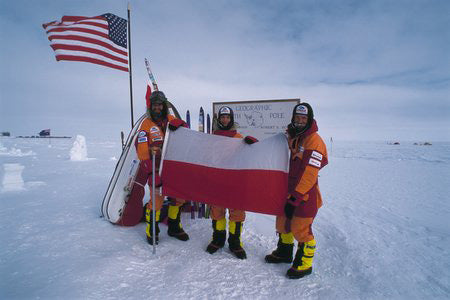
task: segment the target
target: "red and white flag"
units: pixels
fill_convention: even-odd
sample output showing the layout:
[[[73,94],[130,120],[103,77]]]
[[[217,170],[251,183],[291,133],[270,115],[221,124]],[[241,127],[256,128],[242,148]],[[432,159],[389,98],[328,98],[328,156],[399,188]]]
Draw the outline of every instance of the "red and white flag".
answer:
[[[146,108],[149,109],[151,108],[150,97],[152,92],[150,83],[147,83],[146,96],[145,94],[146,104]]]
[[[160,173],[163,184],[162,190],[164,195],[185,199],[194,199],[200,202],[230,208],[275,215],[283,215],[283,209],[287,195],[287,186],[289,155],[289,150],[286,137],[281,133],[248,146],[242,139],[206,134],[180,127],[175,131],[168,131],[164,145]]]
[[[54,21],[42,25],[46,31],[52,47],[55,52],[56,60],[76,61],[80,61],[92,63],[128,72],[127,29],[127,20],[119,17],[113,14],[109,13],[94,17],[70,16],[63,16],[61,21]]]

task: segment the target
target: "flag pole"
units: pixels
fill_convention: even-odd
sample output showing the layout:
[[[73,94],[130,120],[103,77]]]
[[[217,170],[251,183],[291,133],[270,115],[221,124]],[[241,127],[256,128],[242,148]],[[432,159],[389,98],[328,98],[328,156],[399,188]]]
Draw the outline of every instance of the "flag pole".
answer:
[[[156,254],[156,212],[155,214],[156,206],[156,201],[155,196],[156,198],[155,187],[155,180],[156,174],[155,176],[156,170],[155,163],[156,157],[154,151],[152,154],[152,185],[151,189],[152,193],[151,195],[152,215],[152,236],[153,250],[153,254]]]
[[[129,71],[130,91],[130,97],[131,117],[131,128],[133,128],[134,124],[133,104],[133,100],[132,83],[132,70],[131,51],[131,39],[130,20],[130,14],[131,6],[129,1],[128,3],[128,7],[127,12],[128,18],[127,22],[128,24],[128,53],[129,67]]]

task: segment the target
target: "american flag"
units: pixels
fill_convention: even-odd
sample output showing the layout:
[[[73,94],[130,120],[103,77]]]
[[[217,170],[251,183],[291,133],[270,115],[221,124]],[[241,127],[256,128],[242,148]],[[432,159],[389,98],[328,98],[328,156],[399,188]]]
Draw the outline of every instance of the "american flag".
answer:
[[[94,17],[72,16],[63,16],[61,22],[55,21],[48,23],[42,25],[46,31],[52,47],[55,52],[56,60],[79,61],[93,63],[128,72],[127,30],[127,21],[111,13],[107,13],[102,15]]]

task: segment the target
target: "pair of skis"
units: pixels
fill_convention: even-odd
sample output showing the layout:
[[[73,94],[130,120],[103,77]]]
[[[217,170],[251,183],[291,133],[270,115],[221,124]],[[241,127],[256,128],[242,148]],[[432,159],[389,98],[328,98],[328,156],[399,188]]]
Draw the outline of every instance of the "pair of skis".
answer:
[[[191,219],[195,219],[195,212],[198,212],[198,218],[209,218],[210,211],[210,207],[203,203],[193,202],[195,201],[190,201],[190,203]],[[205,116],[203,108],[201,106],[199,114],[198,131],[201,132],[205,132]],[[211,125],[210,116],[211,115],[207,114],[206,123],[206,133],[210,134],[211,132]],[[186,124],[187,122],[189,128],[191,128],[190,115],[189,110],[187,110],[186,115]]]
[[[210,207],[203,203],[193,202],[195,201],[190,201],[191,219],[195,219],[195,212],[198,212],[198,218],[209,218],[210,212]],[[156,81],[150,68],[150,65],[147,59],[145,57],[145,63],[149,78],[152,84],[154,91],[158,91],[158,87]],[[200,109],[199,116],[198,131],[205,132],[205,115],[202,106]],[[210,116],[211,115],[207,114],[206,123],[206,131],[209,135],[211,132],[211,123]],[[190,116],[189,109],[186,113],[186,122],[189,128],[191,128]],[[153,221],[155,218],[153,216]],[[155,228],[155,226],[152,227]]]

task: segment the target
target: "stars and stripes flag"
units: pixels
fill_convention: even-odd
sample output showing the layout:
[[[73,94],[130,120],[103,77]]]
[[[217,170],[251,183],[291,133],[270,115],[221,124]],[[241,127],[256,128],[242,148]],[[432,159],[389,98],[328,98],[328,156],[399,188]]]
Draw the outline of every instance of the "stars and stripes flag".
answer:
[[[93,17],[73,16],[63,16],[60,22],[54,21],[42,25],[46,31],[52,47],[55,52],[56,60],[79,61],[93,63],[128,72],[127,29],[127,20],[110,13],[107,13],[102,15]]]

